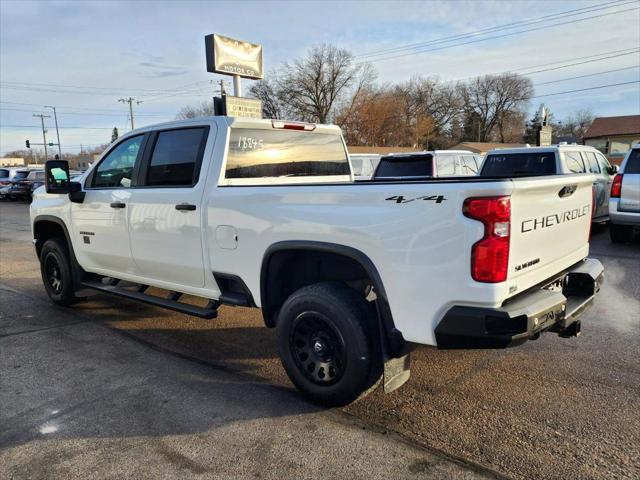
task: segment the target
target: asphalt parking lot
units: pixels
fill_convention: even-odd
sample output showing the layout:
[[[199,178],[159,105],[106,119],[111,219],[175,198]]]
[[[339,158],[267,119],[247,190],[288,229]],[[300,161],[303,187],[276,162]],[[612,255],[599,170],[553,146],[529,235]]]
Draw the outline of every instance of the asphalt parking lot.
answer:
[[[442,351],[423,347],[414,352],[411,381],[389,396],[379,391],[341,410],[322,410],[298,398],[277,359],[274,332],[263,327],[258,310],[223,307],[217,320],[207,321],[109,297],[95,296],[69,310],[52,306],[45,295],[31,241],[27,203],[1,202],[0,207],[0,474],[2,478],[90,477],[183,478],[530,478],[545,479],[640,478],[640,243],[611,245],[606,227],[594,228],[591,251],[606,267],[606,282],[593,308],[583,316],[581,337],[566,340],[550,334],[514,349],[481,351]]]

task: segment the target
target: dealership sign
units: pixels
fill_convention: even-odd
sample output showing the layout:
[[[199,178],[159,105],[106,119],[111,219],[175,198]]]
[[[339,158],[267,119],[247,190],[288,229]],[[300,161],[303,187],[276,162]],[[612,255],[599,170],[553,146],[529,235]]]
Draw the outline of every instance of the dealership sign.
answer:
[[[225,114],[232,117],[245,117],[262,119],[262,102],[256,99],[244,98],[227,95],[223,97],[225,102]]]
[[[246,42],[215,34],[205,35],[207,72],[225,74],[255,79],[263,79],[263,57],[262,46]]]

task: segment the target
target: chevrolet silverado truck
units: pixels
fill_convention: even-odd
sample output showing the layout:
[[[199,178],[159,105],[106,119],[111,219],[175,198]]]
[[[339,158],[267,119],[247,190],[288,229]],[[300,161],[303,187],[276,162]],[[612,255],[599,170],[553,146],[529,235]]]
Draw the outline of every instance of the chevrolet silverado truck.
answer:
[[[69,179],[66,161],[48,161],[44,187],[35,191],[30,210],[34,243],[46,292],[55,304],[69,306],[93,291],[148,303],[206,319],[215,318],[220,304],[260,308],[267,327],[276,328],[280,359],[294,386],[314,401],[328,405],[348,404],[383,381],[385,392],[396,388],[409,378],[409,352],[415,343],[445,348],[505,348],[553,331],[565,338],[580,334],[580,314],[590,306],[603,280],[603,265],[588,256],[594,178],[587,174],[524,178],[476,177],[367,182],[355,182],[339,127],[272,120],[209,117],[161,124],[134,130],[113,143],[78,182]]]

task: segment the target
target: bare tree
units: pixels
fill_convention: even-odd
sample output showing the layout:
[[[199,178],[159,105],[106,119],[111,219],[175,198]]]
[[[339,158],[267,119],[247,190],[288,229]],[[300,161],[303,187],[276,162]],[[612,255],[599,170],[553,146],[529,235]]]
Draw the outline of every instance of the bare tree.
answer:
[[[558,122],[557,129],[558,135],[573,137],[577,141],[582,141],[582,139],[593,122],[594,118],[594,115],[590,109],[582,109],[577,111],[573,114],[568,116],[562,121]]]
[[[249,90],[251,96],[262,101],[263,115],[266,118],[277,119],[284,119],[288,117],[287,113],[288,111],[287,104],[281,100],[282,95],[278,95],[278,88],[276,80],[275,82],[276,72],[271,72],[270,77],[275,80],[261,80],[252,85]]]
[[[478,141],[489,141],[495,132],[500,140],[504,141],[507,122],[512,121],[515,115],[523,114],[533,93],[533,87],[530,79],[511,73],[497,75],[489,75],[475,78],[466,84],[459,87],[464,102],[465,116],[475,119],[478,135]]]
[[[214,115],[214,109],[212,101],[202,101],[200,104],[191,106],[186,106],[181,109],[176,116],[176,119],[187,119]]]
[[[325,123],[329,122],[333,110],[354,86],[362,87],[373,76],[373,70],[363,64],[356,64],[351,53],[346,50],[324,44],[312,48],[306,57],[295,61],[291,64],[285,63],[283,67],[283,73],[278,82],[278,99],[283,103],[290,105],[292,112],[301,120]]]

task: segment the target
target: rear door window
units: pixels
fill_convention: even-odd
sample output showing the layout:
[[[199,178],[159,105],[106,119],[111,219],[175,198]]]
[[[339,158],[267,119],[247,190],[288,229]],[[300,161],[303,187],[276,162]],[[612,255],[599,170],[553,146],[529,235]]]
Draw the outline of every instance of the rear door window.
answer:
[[[225,172],[225,178],[230,180],[245,179],[252,179],[251,183],[265,183],[255,181],[259,179],[285,183],[283,179],[297,177],[312,177],[319,181],[321,177],[334,177],[326,180],[349,180],[351,173],[349,160],[340,134],[306,132],[297,130],[273,129],[231,128]],[[268,179],[280,179],[275,181]]]
[[[498,153],[488,155],[483,164],[481,176],[500,177],[534,176],[539,175],[552,175],[557,173],[556,168],[556,163],[555,152],[524,152],[522,153]]]
[[[9,170],[5,169],[0,169],[0,179],[7,178],[9,177]]]
[[[158,131],[146,175],[145,186],[193,186],[198,181],[199,169],[206,143],[205,127],[198,127],[164,131]]]
[[[564,152],[564,157],[567,170],[572,173],[585,173],[586,171],[585,165],[579,152]]]
[[[633,149],[629,155],[625,168],[623,173],[632,174],[640,174],[640,149]]]
[[[422,154],[418,155],[413,155],[391,156],[382,157],[375,172],[375,179],[412,178],[430,177],[433,175],[432,162],[433,157],[429,154]]]

